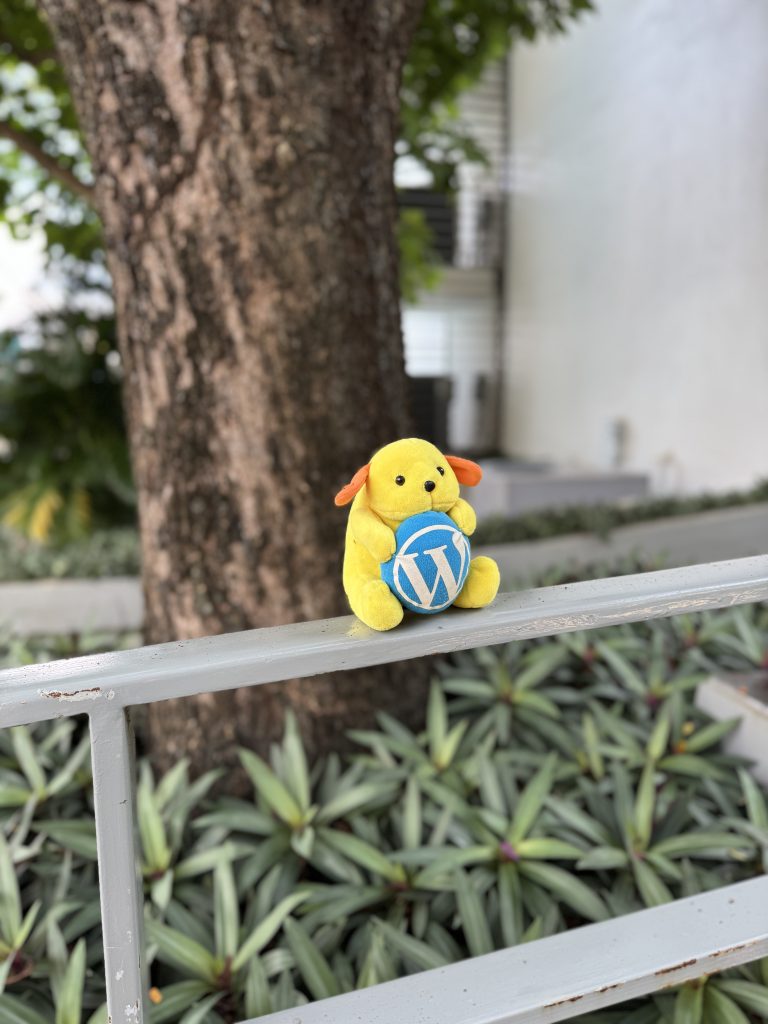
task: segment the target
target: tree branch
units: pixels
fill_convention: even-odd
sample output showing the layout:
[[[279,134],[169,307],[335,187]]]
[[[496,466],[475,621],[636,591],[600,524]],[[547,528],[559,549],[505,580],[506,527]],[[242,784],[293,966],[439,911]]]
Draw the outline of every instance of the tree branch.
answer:
[[[0,138],[5,138],[12,142],[23,152],[34,159],[42,169],[46,171],[61,184],[70,191],[91,203],[93,199],[93,187],[79,180],[72,171],[65,167],[54,157],[46,152],[35,140],[6,120],[0,120]]]

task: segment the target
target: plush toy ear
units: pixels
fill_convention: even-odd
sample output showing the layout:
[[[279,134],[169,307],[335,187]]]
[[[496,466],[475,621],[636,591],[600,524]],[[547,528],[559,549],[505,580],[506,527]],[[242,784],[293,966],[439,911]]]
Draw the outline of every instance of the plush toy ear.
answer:
[[[482,477],[482,468],[474,462],[466,459],[454,456],[446,456],[446,460],[453,470],[459,483],[466,486],[474,486],[479,483]]]
[[[370,468],[370,464],[366,464],[354,474],[350,482],[341,489],[336,495],[334,500],[336,506],[343,506],[352,501],[355,496],[365,484],[368,478]]]

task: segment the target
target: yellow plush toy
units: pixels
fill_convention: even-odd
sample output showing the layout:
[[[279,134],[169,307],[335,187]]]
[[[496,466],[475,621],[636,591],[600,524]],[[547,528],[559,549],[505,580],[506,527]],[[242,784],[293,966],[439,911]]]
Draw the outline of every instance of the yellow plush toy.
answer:
[[[435,446],[424,440],[410,438],[394,442],[379,450],[335,497],[337,507],[353,502],[347,526],[343,575],[344,588],[353,612],[369,627],[383,631],[397,626],[404,616],[404,605],[414,611],[430,613],[452,604],[462,608],[479,608],[488,605],[496,596],[500,580],[498,567],[492,559],[480,555],[470,561],[468,537],[475,531],[476,517],[470,505],[460,497],[459,485],[475,486],[483,476],[480,467],[468,460],[442,454]]]

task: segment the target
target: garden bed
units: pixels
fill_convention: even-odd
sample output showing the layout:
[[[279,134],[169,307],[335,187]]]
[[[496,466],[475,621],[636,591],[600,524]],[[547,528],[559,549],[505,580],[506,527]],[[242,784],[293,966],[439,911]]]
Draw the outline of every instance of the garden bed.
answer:
[[[293,721],[268,764],[244,749],[240,758],[254,789],[248,799],[210,795],[217,771],[192,781],[183,762],[157,780],[145,761],[140,765],[138,808],[151,980],[151,1022],[223,1024],[304,1003],[762,875],[768,866],[768,805],[746,762],[723,746],[739,723],[713,720],[693,702],[698,683],[715,672],[746,673],[761,668],[768,650],[768,619],[764,608],[753,606],[477,650],[446,660],[431,690],[423,732],[415,733],[385,715],[375,729],[352,733],[359,753],[308,765]],[[0,1021],[39,1024],[53,1019],[101,1023],[105,1018],[88,740],[81,722],[64,720],[0,732],[0,873],[8,895],[0,904],[0,940],[7,949],[5,991],[0,997]],[[768,975],[758,962],[590,1016],[601,1024],[717,1024],[768,1020]]]

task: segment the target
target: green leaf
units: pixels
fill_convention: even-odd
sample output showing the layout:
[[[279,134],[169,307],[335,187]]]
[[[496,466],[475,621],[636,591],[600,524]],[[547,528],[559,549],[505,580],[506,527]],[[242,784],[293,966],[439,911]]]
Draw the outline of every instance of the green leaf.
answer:
[[[283,898],[256,927],[240,948],[232,961],[232,967],[234,971],[239,971],[252,957],[261,952],[272,939],[294,909],[308,898],[309,893],[305,891],[293,893]]]
[[[718,977],[716,981],[717,989],[730,997],[749,1011],[764,1017],[768,1017],[768,987],[750,981]]]
[[[403,838],[403,844],[406,849],[414,849],[420,846],[422,833],[421,793],[416,777],[411,775],[406,784],[403,805],[403,824],[402,828]]]
[[[171,852],[167,842],[164,824],[153,793],[145,776],[137,787],[137,813],[140,836],[146,865],[150,872],[164,872],[168,867],[171,860]]]
[[[229,831],[245,832],[264,837],[272,835],[278,826],[272,816],[242,802],[238,802],[237,806],[229,806],[196,817],[192,823],[194,829],[223,828]]]
[[[55,1024],[80,1024],[81,1018],[82,1001],[86,962],[86,941],[82,937],[75,946],[70,956],[56,1002]]]
[[[146,923],[147,936],[158,948],[158,960],[178,968],[183,972],[203,981],[216,983],[216,965],[214,956],[200,944],[177,931],[149,918]]]
[[[761,790],[750,773],[742,768],[738,773],[747,808],[748,815],[751,822],[760,829],[768,831],[768,810],[764,796]]]
[[[42,900],[37,900],[31,905],[26,913],[16,934],[14,942],[14,948],[19,949],[23,946],[30,934],[37,918],[42,905]]]
[[[586,750],[587,758],[589,762],[591,773],[595,779],[600,779],[604,774],[604,764],[599,745],[599,735],[593,718],[590,714],[586,713],[582,716],[582,728]]]
[[[224,992],[217,992],[209,995],[201,1001],[191,1007],[180,1019],[179,1024],[200,1024],[208,1015],[213,1008],[223,996]]]
[[[643,770],[638,787],[634,808],[634,827],[638,843],[641,850],[645,850],[649,844],[653,828],[654,807],[656,795],[655,782],[655,766],[653,761],[648,761]]]
[[[0,1024],[50,1024],[50,1018],[43,1016],[27,1003],[15,996],[3,993],[0,997]]]
[[[574,875],[556,866],[537,862],[521,861],[517,866],[523,876],[545,888],[561,901],[589,920],[596,921],[605,920],[609,915],[601,898],[588,886]]]
[[[580,858],[584,854],[582,850],[572,844],[557,839],[547,838],[531,838],[520,841],[515,848],[520,856],[525,859],[547,860],[556,859],[567,859],[572,860]]]
[[[335,849],[350,860],[373,873],[393,881],[403,881],[403,872],[399,865],[391,863],[385,855],[361,839],[354,835],[326,828],[323,832],[323,837],[328,845]]]
[[[731,850],[754,850],[754,843],[747,837],[733,833],[702,832],[696,833],[692,832],[667,838],[653,845],[653,852],[669,857],[679,857],[694,856]]]
[[[217,865],[214,871],[214,920],[215,950],[220,958],[234,957],[237,951],[239,930],[239,905],[231,863],[226,861]]]
[[[407,962],[419,969],[426,970],[446,966],[448,960],[427,944],[408,935],[381,919],[375,918],[373,920],[376,928],[381,931],[389,947],[396,952]]]
[[[315,819],[318,824],[329,824],[353,812],[358,812],[368,804],[384,799],[394,794],[396,787],[391,781],[368,781],[348,789],[331,798],[318,812]]]
[[[245,988],[245,1015],[248,1020],[270,1013],[274,1010],[268,977],[260,957],[254,956],[250,961],[246,977]]]
[[[487,913],[478,894],[469,877],[464,871],[458,871],[455,876],[455,885],[458,911],[459,917],[469,951],[471,956],[479,956],[493,951],[494,947],[488,923]]]
[[[611,841],[610,836],[605,827],[581,809],[571,800],[564,800],[551,796],[546,799],[546,806],[559,818],[573,829],[599,845],[609,845]]]
[[[431,685],[426,715],[427,733],[431,762],[438,764],[439,753],[445,742],[448,729],[448,721],[445,700],[442,690],[438,682],[434,681]]]
[[[670,731],[670,717],[665,705],[660,713],[647,744],[647,754],[651,762],[656,762],[662,757],[667,748]]]
[[[455,695],[476,698],[486,701],[491,701],[494,697],[494,691],[492,686],[488,682],[472,679],[448,678],[443,681],[443,687],[445,691]]]
[[[726,720],[715,722],[693,733],[685,742],[686,750],[691,753],[697,753],[714,745],[738,727],[741,722],[740,717]]]
[[[709,778],[722,781],[728,778],[727,774],[722,768],[703,757],[695,754],[680,753],[671,755],[662,759],[658,764],[659,769],[698,779],[703,778]]]
[[[210,986],[206,982],[194,980],[179,981],[160,988],[161,1002],[157,1004],[149,1003],[149,1015],[150,1024],[166,1024],[166,1022],[178,1020],[188,1007],[210,991]]]
[[[648,907],[658,906],[671,901],[673,897],[670,891],[651,866],[645,861],[633,857],[632,866],[637,886],[644,903]]]
[[[534,649],[527,657],[528,665],[513,678],[513,686],[515,691],[526,691],[538,686],[542,681],[551,675],[561,665],[565,663],[569,656],[568,649],[558,642],[554,642]]]
[[[499,910],[502,935],[505,946],[515,945],[520,941],[523,928],[523,919],[522,898],[519,874],[514,863],[500,865],[498,876]]]
[[[156,806],[161,810],[165,808],[179,790],[183,789],[187,782],[188,758],[182,758],[172,768],[168,770],[156,786],[154,794]]]
[[[714,1023],[719,1024],[750,1024],[750,1020],[740,1007],[720,989],[720,983],[707,984],[704,994],[704,1005],[707,1018]],[[674,1024],[679,1024],[676,1019]]]
[[[293,827],[297,827],[302,824],[304,816],[299,805],[283,784],[260,757],[248,750],[240,749],[239,756],[242,764],[252,781],[257,792],[266,802],[280,819]]]
[[[703,994],[704,990],[700,983],[694,985],[686,984],[680,989],[675,1000],[674,1017],[674,1024],[701,1024],[703,1008]]]
[[[311,995],[317,1000],[326,998],[339,994],[339,987],[333,972],[327,961],[302,925],[290,916],[284,923],[284,931],[298,969]]]
[[[37,821],[38,830],[60,845],[87,859],[96,861],[97,857],[97,849],[95,825],[92,820],[77,820],[63,821]]]
[[[0,934],[8,946],[13,947],[15,938],[21,928],[21,901],[16,873],[13,862],[10,848],[1,830],[0,832]]]
[[[596,847],[580,859],[576,865],[579,870],[605,870],[627,868],[629,861],[629,857],[625,850],[614,847]]]
[[[217,865],[226,861],[232,861],[253,854],[254,846],[232,841],[228,841],[218,846],[191,855],[176,865],[173,869],[174,877],[178,880],[194,877],[214,869]]]
[[[167,870],[158,878],[153,879],[151,883],[151,899],[155,906],[160,910],[163,916],[172,898],[174,878],[172,870]]]
[[[311,801],[309,774],[305,751],[298,730],[296,719],[292,712],[288,711],[286,715],[283,748],[285,753],[284,762],[284,769],[287,782],[290,789],[296,798],[298,804],[304,814],[309,809]]]
[[[599,641],[595,644],[596,652],[609,666],[626,689],[638,696],[646,696],[646,687],[644,681],[628,660],[606,643]]]
[[[38,755],[30,735],[28,727],[23,725],[14,727],[10,730],[14,752],[25,776],[33,792],[39,797],[45,796],[46,788],[46,779],[38,760]]]
[[[433,760],[436,767],[442,771],[449,767],[453,761],[468,724],[468,720],[464,719],[458,722],[449,732],[442,743],[439,747]]]
[[[86,761],[90,752],[90,736],[85,735],[59,772],[55,774],[47,784],[46,791],[48,796],[56,795],[66,788],[72,781],[75,775],[81,768]]]
[[[514,702],[516,708],[521,709],[528,709],[553,719],[558,719],[562,717],[561,712],[557,705],[550,698],[543,694],[529,691],[516,694]]]
[[[539,771],[534,776],[523,791],[515,808],[508,838],[514,846],[523,839],[535,822],[548,795],[553,785],[557,757],[554,753],[547,757]]]
[[[108,1024],[109,1019],[107,1003],[103,1002],[98,1006],[86,1020],[86,1024]]]

